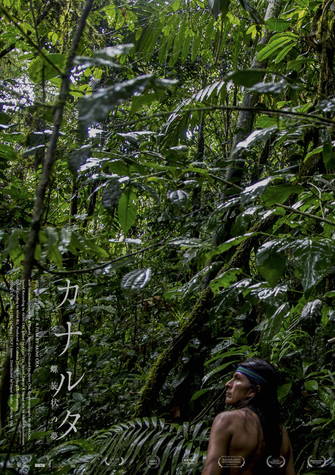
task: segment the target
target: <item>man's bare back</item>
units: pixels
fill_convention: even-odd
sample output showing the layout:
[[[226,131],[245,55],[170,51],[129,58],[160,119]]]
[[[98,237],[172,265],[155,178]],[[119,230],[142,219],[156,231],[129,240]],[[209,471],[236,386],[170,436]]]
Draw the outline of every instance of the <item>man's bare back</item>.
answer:
[[[294,475],[291,447],[286,430],[283,430],[282,444],[280,453],[285,459],[285,466],[280,472],[276,472],[267,466],[265,452],[265,443],[262,428],[258,417],[253,411],[248,408],[243,408],[218,414],[213,423],[206,461],[202,475],[211,475],[224,474],[231,475],[244,473],[242,475],[260,475],[268,473],[280,473],[287,475]]]

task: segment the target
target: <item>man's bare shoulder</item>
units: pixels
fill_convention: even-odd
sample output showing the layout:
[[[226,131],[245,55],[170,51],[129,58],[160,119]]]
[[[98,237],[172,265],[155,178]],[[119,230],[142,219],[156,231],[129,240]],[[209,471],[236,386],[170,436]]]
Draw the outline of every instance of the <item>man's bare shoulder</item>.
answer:
[[[218,426],[225,426],[225,427],[229,426],[234,425],[240,420],[244,418],[245,418],[245,409],[236,409],[232,410],[229,410],[222,412],[218,414],[217,415],[214,420],[214,424]]]

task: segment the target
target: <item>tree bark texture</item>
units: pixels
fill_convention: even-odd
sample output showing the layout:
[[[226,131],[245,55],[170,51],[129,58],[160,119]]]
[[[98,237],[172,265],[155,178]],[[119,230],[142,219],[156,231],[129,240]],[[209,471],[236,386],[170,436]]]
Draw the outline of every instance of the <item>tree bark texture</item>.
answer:
[[[236,131],[233,139],[230,157],[231,164],[227,171],[226,176],[226,180],[236,183],[240,183],[243,175],[243,157],[241,152],[235,150],[237,144],[245,139],[251,132],[253,127],[255,112],[249,110],[239,111],[237,122]],[[269,3],[265,14],[264,21],[267,21],[268,19],[277,17],[280,11],[281,4],[280,0],[271,0]],[[243,108],[254,108],[258,101],[259,93],[247,92],[244,96],[241,106]],[[256,57],[252,60],[251,69],[264,69],[266,66],[266,62],[259,62]],[[260,46],[265,45],[269,40],[272,34],[271,32],[267,32],[259,43]]]

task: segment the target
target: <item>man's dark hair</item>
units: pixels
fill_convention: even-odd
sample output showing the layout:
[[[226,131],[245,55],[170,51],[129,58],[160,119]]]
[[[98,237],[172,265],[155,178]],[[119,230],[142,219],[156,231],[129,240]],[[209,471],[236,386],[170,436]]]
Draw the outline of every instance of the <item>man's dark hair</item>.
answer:
[[[250,358],[239,364],[242,373],[244,368],[246,368],[245,374],[256,392],[255,396],[242,402],[238,408],[247,407],[254,411],[259,417],[263,432],[267,455],[276,457],[280,455],[280,451],[282,436],[280,421],[280,406],[278,400],[277,393],[278,381],[279,377],[276,369],[271,364],[264,360],[257,358]],[[253,374],[255,374],[255,378],[252,378]],[[257,378],[257,374],[261,379]]]

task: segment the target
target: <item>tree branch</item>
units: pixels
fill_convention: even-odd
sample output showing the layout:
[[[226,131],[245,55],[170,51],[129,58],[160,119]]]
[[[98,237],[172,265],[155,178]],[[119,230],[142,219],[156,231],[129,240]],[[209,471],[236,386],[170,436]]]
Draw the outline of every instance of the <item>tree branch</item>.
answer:
[[[319,116],[312,114],[296,112],[286,110],[272,109],[257,107],[231,106],[208,106],[204,107],[197,107],[184,109],[178,113],[171,111],[153,114],[150,116],[146,116],[123,124],[131,125],[153,119],[153,118],[162,117],[174,114],[179,115],[183,113],[197,112],[218,110],[229,111],[248,111],[256,113],[259,112],[270,115],[279,115],[297,117],[301,117],[305,118],[322,123],[326,125],[330,125],[335,127],[335,121],[331,119]]]
[[[281,207],[293,213],[297,214],[310,218],[335,226],[335,222],[332,221],[325,218],[320,217],[316,215],[300,211],[287,205],[279,203],[274,203],[274,207],[275,206]]]
[[[44,266],[37,261],[35,261],[37,266],[42,270],[51,274],[60,275],[80,274],[89,273],[98,270],[102,269],[107,266],[119,261],[147,251],[151,249],[156,248],[163,245],[164,241],[159,242],[128,254],[114,259],[110,261],[103,263],[91,268],[63,271],[53,271],[44,267]]]

